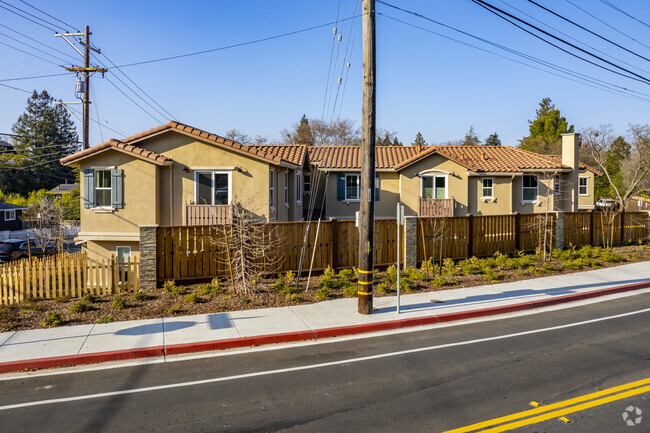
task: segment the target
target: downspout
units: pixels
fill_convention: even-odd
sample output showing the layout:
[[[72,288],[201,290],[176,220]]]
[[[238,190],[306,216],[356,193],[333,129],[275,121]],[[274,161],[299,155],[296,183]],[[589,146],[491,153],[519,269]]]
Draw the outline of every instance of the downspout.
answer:
[[[173,199],[173,162],[169,166],[169,172],[170,170],[169,177],[169,217],[170,225],[174,226]]]

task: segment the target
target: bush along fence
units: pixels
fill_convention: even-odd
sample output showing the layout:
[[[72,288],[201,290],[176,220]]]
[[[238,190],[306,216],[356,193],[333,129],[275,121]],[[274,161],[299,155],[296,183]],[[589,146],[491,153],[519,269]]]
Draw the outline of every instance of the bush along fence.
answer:
[[[79,297],[88,292],[97,295],[127,291],[135,291],[139,290],[140,274],[140,263],[137,257],[131,258],[127,261],[118,261],[115,257],[98,262],[88,261],[85,252],[80,252],[41,258],[25,259],[0,265],[0,304],[10,304],[21,301],[28,297],[44,299],[52,299],[66,297]]]
[[[599,213],[555,213],[545,214],[520,214],[493,216],[441,217],[437,218],[407,217],[403,229],[402,255],[405,266],[411,266],[428,259],[441,260],[445,258],[461,259],[473,256],[488,256],[498,251],[505,254],[520,251],[547,250],[589,244],[599,246],[605,236],[611,236],[616,244],[634,242],[648,238],[650,230],[650,215],[645,212],[626,213],[617,217],[609,228]],[[229,251],[232,247],[232,232],[228,225],[207,226],[140,227],[141,286],[145,288],[152,288],[168,279],[182,280],[205,279],[217,276],[225,277],[229,275]],[[263,240],[273,244],[277,259],[274,272],[298,271],[302,255],[302,270],[323,270],[328,266],[337,269],[358,266],[359,232],[352,220],[338,221],[334,218],[326,221],[271,223],[263,224]],[[397,252],[396,219],[375,220],[374,240],[374,262],[377,267],[395,264]],[[308,224],[309,228],[304,253],[302,249]]]

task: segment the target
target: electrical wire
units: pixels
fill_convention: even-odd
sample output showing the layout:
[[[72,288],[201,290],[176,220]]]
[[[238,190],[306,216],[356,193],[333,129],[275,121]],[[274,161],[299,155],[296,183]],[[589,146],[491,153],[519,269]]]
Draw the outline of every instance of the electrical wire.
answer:
[[[482,0],[470,0],[474,3],[523,31],[540,40],[576,58],[600,68],[630,79],[641,82],[645,84],[650,84],[650,79],[646,78],[627,69],[619,66],[566,41],[539,28]],[[517,24],[506,17],[511,18],[528,26],[579,51],[599,60],[618,69],[626,72],[632,76],[624,74],[596,63],[569,51],[547,40]]]
[[[650,25],[642,21],[630,14],[621,9],[610,2],[606,0],[600,0],[601,2],[615,10],[632,19],[640,23],[645,26],[650,28]]]
[[[97,122],[99,126],[100,138],[103,144],[104,140],[102,128],[103,125],[99,122],[99,119],[98,104],[95,91],[95,88],[91,86],[91,90],[93,95],[93,99],[95,102],[95,111],[94,109],[97,118]]]
[[[0,31],[0,35],[10,39],[14,41],[24,45],[37,51],[44,54],[61,61],[65,63],[65,62],[69,62],[69,60],[63,59],[48,52],[40,49],[20,40],[6,34]]]
[[[158,123],[165,123],[158,119],[134,100],[128,95],[112,81],[107,77],[104,78],[128,99]]]
[[[56,62],[51,61],[39,56],[29,52],[13,46],[3,42],[0,42],[0,44],[8,47],[21,52],[46,62],[52,64],[59,66]]]
[[[4,9],[20,17],[40,26],[55,33],[57,32],[57,30],[53,28],[47,26],[39,22],[18,13],[4,6],[0,5],[0,8]],[[0,0],[0,3],[3,3],[8,5],[16,9],[20,10],[20,9],[14,6],[9,4],[4,1]],[[26,13],[30,16],[32,14]]]
[[[324,98],[321,119],[324,120],[326,105],[328,98],[327,96],[329,91],[331,74],[334,49],[337,33],[339,15],[341,0],[338,0],[338,4],[337,9],[335,25],[332,38],[332,42],[329,61],[328,72],[325,89],[325,96]]]
[[[41,162],[41,163],[29,165],[30,166],[8,166],[0,167],[0,169],[14,169],[18,170],[23,169],[27,169],[44,165],[50,164],[55,162],[59,162],[60,158],[55,159],[51,160]]]
[[[609,39],[604,37],[573,21],[541,5],[533,0],[527,0],[534,5],[571,24],[611,44],[625,51],[646,61],[650,61],[650,59],[637,53],[632,51]]]
[[[340,76],[342,78],[344,74],[344,69],[346,72],[343,87],[343,92],[341,95],[341,102],[339,108],[339,119],[340,117],[340,110],[342,107],[345,90],[349,73],[349,66],[345,67],[351,63],[352,51],[354,46],[355,36],[354,30],[357,20],[351,20],[349,35],[352,35],[347,40],[346,48],[343,59]],[[331,120],[333,120],[341,87],[341,83],[338,83],[333,109],[332,110]],[[356,15],[360,4],[360,0],[356,0],[355,7],[353,14]]]
[[[14,81],[23,80],[34,79],[47,78],[59,76],[69,76],[69,72],[63,72],[65,73],[60,73],[44,75],[40,75],[25,77],[20,77],[4,79],[0,79],[0,82]],[[51,69],[53,68],[49,68],[47,69]]]
[[[585,9],[576,4],[570,0],[565,0],[570,4],[584,13],[615,31],[622,35],[643,46],[650,49],[650,46],[647,45],[641,42],[625,33],[621,31],[617,28],[602,20]]]
[[[115,125],[114,125],[106,120],[107,119],[102,119],[107,124],[107,125],[103,124],[102,124],[104,128],[114,132],[119,135],[124,137],[129,135],[121,131],[120,131],[109,126],[107,126],[108,125],[112,125],[116,128],[119,128]],[[81,116],[83,114],[77,110],[73,109],[72,107],[68,107],[70,110]],[[95,123],[99,123],[98,121],[89,116],[89,119]]]
[[[6,84],[0,83],[0,86],[8,88],[19,91],[27,93],[33,93],[33,91],[29,91],[24,89],[22,89],[12,86]]]
[[[63,21],[53,16],[42,10],[23,0],[20,0],[22,3],[27,5],[34,9],[51,18],[61,23],[70,28],[74,29],[78,32],[80,33],[80,32],[79,28],[66,23]],[[67,28],[66,31],[67,33]]]
[[[76,60],[73,56],[58,49],[44,43],[21,32],[14,29],[3,24],[0,24],[0,26],[20,35],[24,37],[25,38],[40,44],[46,47],[51,50],[52,50]],[[48,54],[50,53],[45,53]]]
[[[342,32],[339,32],[338,36],[336,39],[337,43],[336,44],[336,55],[334,61],[334,67],[335,69],[338,62],[341,46],[341,42],[343,34]],[[327,112],[328,112],[332,102],[332,91],[330,91],[328,102]],[[340,82],[338,82],[341,79],[339,75],[339,80],[336,80],[336,77],[334,77],[337,83],[336,85],[338,90],[339,87],[340,89]],[[342,19],[344,19],[346,15],[342,14]]]

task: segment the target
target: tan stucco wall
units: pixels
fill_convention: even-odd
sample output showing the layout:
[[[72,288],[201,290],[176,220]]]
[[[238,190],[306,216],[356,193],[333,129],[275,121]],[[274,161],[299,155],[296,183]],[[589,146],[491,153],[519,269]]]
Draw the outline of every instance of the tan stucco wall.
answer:
[[[548,211],[556,211],[556,207],[555,196],[553,190],[555,177],[555,173],[537,173],[538,177],[538,194],[537,199],[540,203],[522,203],[522,188],[523,176],[519,175],[515,176],[512,183],[513,212],[524,213],[544,213]]]
[[[108,260],[116,256],[117,247],[126,246],[131,247],[131,257],[139,256],[139,242],[115,241],[88,241],[86,246],[88,258],[95,261]]]
[[[449,160],[437,154],[434,154],[400,171],[400,188],[402,201],[405,206],[405,215],[413,216],[417,214],[419,207],[419,198],[421,194],[421,174],[452,173],[447,176],[447,198],[455,198],[455,203],[454,216],[463,216],[468,212],[469,206],[467,169],[459,164]]]
[[[399,199],[399,177],[398,173],[392,172],[377,172],[380,187],[379,200],[375,200],[375,217],[380,218],[386,218],[395,216],[397,202]],[[339,219],[354,219],[356,213],[360,208],[360,201],[337,201],[337,174],[358,174],[361,172],[331,172],[329,175],[329,180],[327,184],[326,199],[326,209],[328,217],[335,217]],[[323,178],[322,183],[326,180]]]
[[[473,215],[503,215],[512,213],[512,176],[472,176],[468,178],[469,186],[469,212]],[[493,199],[489,200],[482,200],[482,179],[488,178],[493,180]]]
[[[124,205],[123,209],[101,210],[86,209],[83,205],[84,185],[81,181],[81,233],[95,232],[112,233],[128,233],[139,232],[138,225],[149,225],[157,223],[157,184],[156,180],[158,167],[151,163],[137,159],[132,156],[114,150],[110,150],[83,160],[80,166],[80,170],[105,167],[113,167],[123,170],[123,201]]]
[[[588,195],[579,195],[578,205],[579,203],[579,209],[595,209],[595,195],[594,191],[595,185],[595,176],[593,172],[587,171],[580,171],[579,177],[588,177]]]

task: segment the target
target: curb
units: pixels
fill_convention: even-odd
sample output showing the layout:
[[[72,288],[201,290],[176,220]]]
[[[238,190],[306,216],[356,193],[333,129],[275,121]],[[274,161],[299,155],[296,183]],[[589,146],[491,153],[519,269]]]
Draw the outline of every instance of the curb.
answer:
[[[0,373],[88,364],[113,361],[162,356],[254,346],[312,340],[427,325],[535,309],[560,304],[642,289],[650,287],[650,281],[627,285],[521,303],[460,312],[442,314],[423,317],[393,320],[375,323],[275,334],[162,346],[74,355],[5,362],[0,363]]]

